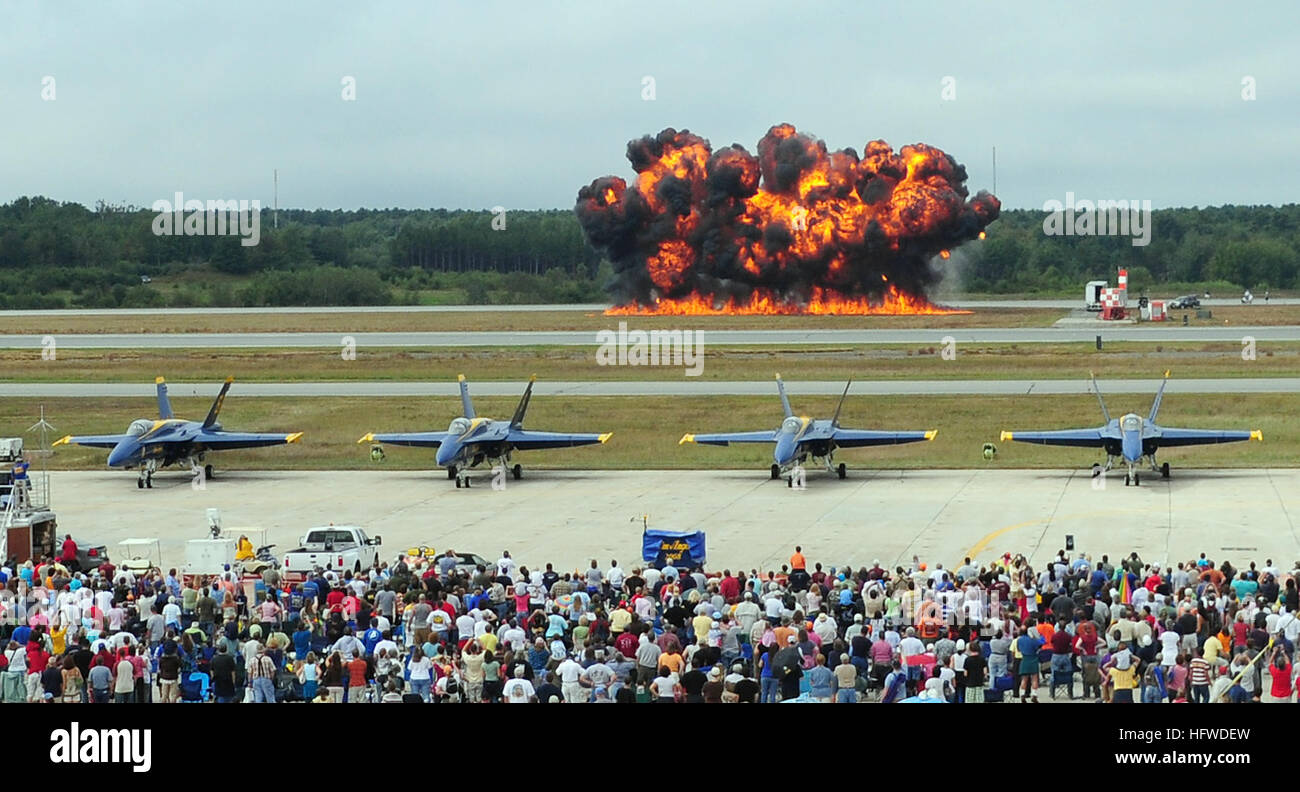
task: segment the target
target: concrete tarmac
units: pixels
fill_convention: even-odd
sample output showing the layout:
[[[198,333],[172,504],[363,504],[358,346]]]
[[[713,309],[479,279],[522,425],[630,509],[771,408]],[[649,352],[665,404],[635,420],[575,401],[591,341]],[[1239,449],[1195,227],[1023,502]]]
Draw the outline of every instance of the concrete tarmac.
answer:
[[[160,537],[165,566],[182,566],[186,541],[207,536],[205,509],[219,507],[227,532],[237,535],[242,526],[266,527],[280,554],[292,548],[308,528],[329,524],[358,524],[383,537],[385,556],[419,544],[479,554],[493,561],[504,548],[529,568],[553,561],[558,569],[585,568],[592,557],[605,566],[614,557],[627,568],[638,562],[643,515],[654,529],[706,532],[710,567],[777,569],[799,543],[810,560],[830,565],[909,562],[912,556],[953,569],[968,554],[983,563],[1005,552],[1022,553],[1038,564],[1053,556],[1071,534],[1079,551],[1116,557],[1136,550],[1145,561],[1171,563],[1201,554],[1238,564],[1270,558],[1283,566],[1300,557],[1300,469],[1242,470],[1174,470],[1170,480],[1148,472],[1139,487],[1126,487],[1118,469],[1104,479],[1092,479],[1088,470],[1019,470],[911,471],[853,468],[851,459],[848,479],[841,481],[823,471],[809,469],[803,491],[769,479],[766,470],[611,472],[525,469],[524,478],[494,491],[487,471],[477,476],[471,489],[457,489],[442,471],[283,472],[223,471],[197,491],[185,471],[156,473],[153,490],[138,489],[132,472],[52,472],[52,493],[61,528],[83,541],[108,544],[111,557],[122,558],[119,540],[136,537]]]

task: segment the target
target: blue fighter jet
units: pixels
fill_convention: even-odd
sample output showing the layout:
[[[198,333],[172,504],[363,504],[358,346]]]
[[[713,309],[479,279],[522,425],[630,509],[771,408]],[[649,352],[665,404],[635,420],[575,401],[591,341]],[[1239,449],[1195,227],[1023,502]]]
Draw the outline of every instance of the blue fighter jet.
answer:
[[[726,446],[732,443],[773,443],[773,462],[770,468],[771,479],[777,479],[809,459],[822,460],[828,472],[835,472],[841,480],[847,476],[846,464],[840,463],[836,468],[833,458],[835,449],[868,446],[892,445],[932,440],[938,431],[880,431],[842,428],[839,424],[839,415],[852,380],[848,382],[832,418],[828,420],[795,415],[788,400],[781,377],[777,373],[776,382],[785,417],[777,429],[748,432],[708,434],[686,433],[678,444],[691,443]],[[786,483],[793,486],[795,477],[791,474]]]
[[[1001,440],[1051,445],[1099,448],[1104,449],[1107,459],[1105,466],[1094,465],[1092,475],[1096,477],[1111,469],[1116,458],[1122,458],[1127,468],[1125,485],[1140,485],[1138,468],[1144,456],[1149,460],[1151,470],[1166,478],[1171,474],[1168,462],[1157,465],[1156,454],[1159,448],[1224,443],[1263,439],[1261,430],[1246,431],[1191,429],[1163,427],[1155,423],[1170,372],[1166,371],[1148,416],[1144,418],[1132,412],[1117,419],[1111,418],[1094,376],[1092,382],[1106,423],[1099,428],[1076,429],[1039,432],[1001,431]]]
[[[179,419],[174,416],[164,379],[159,376],[156,381],[159,416],[157,420],[137,419],[130,424],[125,434],[94,436],[66,436],[56,441],[53,446],[68,444],[111,449],[107,462],[110,468],[139,469],[138,488],[152,488],[152,475],[160,468],[179,463],[187,465],[195,477],[201,471],[205,479],[211,479],[214,471],[211,464],[203,465],[207,451],[260,447],[298,442],[304,433],[243,433],[226,431],[216,421],[234,377],[227,378],[204,421],[200,422]]]
[[[452,419],[446,431],[384,434],[368,433],[359,439],[357,443],[384,443],[401,446],[436,448],[436,464],[447,469],[449,479],[455,478],[457,488],[470,486],[468,470],[487,460],[495,468],[498,464],[504,469],[510,469],[515,480],[522,478],[521,464],[509,465],[512,452],[598,444],[608,442],[613,432],[575,434],[525,430],[522,426],[536,377],[531,378],[510,421],[494,420],[476,415],[464,374],[458,377],[464,415]]]

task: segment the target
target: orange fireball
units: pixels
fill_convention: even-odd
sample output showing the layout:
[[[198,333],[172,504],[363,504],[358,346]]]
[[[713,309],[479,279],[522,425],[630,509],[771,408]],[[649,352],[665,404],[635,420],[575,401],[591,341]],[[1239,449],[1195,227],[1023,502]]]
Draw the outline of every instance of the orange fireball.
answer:
[[[830,152],[823,142],[784,124],[772,127],[752,155],[737,144],[714,152],[708,141],[689,132],[671,129],[628,143],[628,158],[638,175],[631,185],[614,176],[598,179],[580,191],[576,211],[590,244],[606,253],[615,266],[616,312],[682,314],[739,313],[785,314],[949,313],[926,300],[925,291],[943,274],[931,261],[950,258],[952,248],[985,235],[983,229],[997,217],[1001,203],[987,192],[968,199],[965,170],[943,151],[921,143],[905,146],[896,152],[879,139],[866,144],[861,157],[851,148]]]

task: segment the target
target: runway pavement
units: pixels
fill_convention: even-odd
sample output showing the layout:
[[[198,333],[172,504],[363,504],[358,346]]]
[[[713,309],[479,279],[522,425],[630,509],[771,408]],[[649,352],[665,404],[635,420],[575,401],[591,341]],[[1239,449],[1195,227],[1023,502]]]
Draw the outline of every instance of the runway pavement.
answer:
[[[1093,342],[1099,335],[1104,342],[1241,342],[1246,335],[1259,341],[1300,341],[1300,326],[1159,326],[1127,324],[1103,329],[1072,327],[939,329],[792,329],[770,330],[704,330],[699,337],[706,345],[723,346],[775,345],[786,346],[878,345],[968,343],[1052,343]],[[51,337],[60,349],[223,348],[341,348],[345,338],[359,347],[477,347],[598,346],[606,340],[595,331],[551,331],[499,332],[471,331],[467,332],[369,332],[113,334],[0,335],[0,348],[32,350],[44,349]],[[609,331],[617,332],[618,324],[612,316]],[[687,319],[679,329],[692,329]]]
[[[1282,566],[1300,557],[1295,520],[1300,513],[1300,470],[1175,471],[1172,479],[1144,478],[1142,487],[1126,487],[1118,470],[1108,479],[1091,479],[1087,471],[1039,470],[912,471],[851,469],[845,481],[810,469],[804,491],[768,479],[766,470],[619,472],[526,470],[523,478],[495,491],[481,475],[471,489],[456,489],[442,471],[282,472],[222,471],[200,491],[192,488],[186,472],[156,474],[154,490],[137,490],[132,472],[53,472],[53,502],[60,526],[81,541],[108,544],[111,557],[123,556],[116,542],[133,537],[160,537],[165,566],[182,565],[186,541],[207,536],[206,508],[219,508],[227,531],[237,536],[243,526],[265,527],[280,553],[289,550],[311,526],[355,523],[382,537],[386,555],[419,543],[496,558],[504,548],[529,568],[553,561],[559,569],[585,568],[592,557],[604,564],[616,557],[626,569],[638,561],[643,515],[654,529],[705,531],[711,567],[776,569],[799,543],[809,559],[829,564],[905,563],[913,557],[954,568],[967,553],[982,563],[1004,552],[1023,553],[1038,565],[1054,554],[1071,534],[1079,551],[1115,556],[1136,550],[1145,561],[1168,563],[1195,558],[1200,553],[1236,564],[1272,558]]]
[[[776,391],[771,381],[702,381],[683,378],[658,381],[538,381],[533,389],[536,396],[600,396],[623,397],[662,396],[772,396]],[[900,380],[854,381],[850,395],[1070,395],[1091,393],[1089,380],[1033,380]],[[325,397],[456,396],[459,392],[456,382],[343,381],[337,382],[238,382],[240,397]],[[153,398],[156,386],[149,383],[24,383],[0,382],[0,398]],[[1167,393],[1300,393],[1300,378],[1229,378],[1221,379],[1175,379],[1168,382]],[[792,396],[840,395],[844,388],[844,381],[789,381],[785,385]],[[1161,381],[1148,379],[1102,380],[1098,387],[1106,394],[1154,393]],[[516,396],[526,387],[524,381],[473,382],[475,396]],[[211,383],[167,383],[172,396],[214,396],[220,387]]]

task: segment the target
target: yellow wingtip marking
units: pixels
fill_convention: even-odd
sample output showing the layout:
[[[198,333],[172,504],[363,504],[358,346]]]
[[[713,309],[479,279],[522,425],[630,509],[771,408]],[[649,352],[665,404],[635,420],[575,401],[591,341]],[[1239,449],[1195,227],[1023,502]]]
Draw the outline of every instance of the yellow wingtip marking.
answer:
[[[1251,439],[1256,440],[1262,442],[1263,438],[1262,434],[1262,430],[1253,430],[1251,433]]]
[[[373,433],[367,433],[357,440],[357,444],[359,444],[373,441]]]
[[[679,445],[695,442],[695,435],[691,433],[685,433],[679,441]]]
[[[1166,378],[1166,379],[1170,377],[1170,370],[1166,370],[1164,373],[1164,378]]]
[[[937,435],[937,430],[932,429],[925,432],[925,439],[928,441],[932,441]]]
[[[599,442],[602,444],[606,443],[612,436],[614,432],[607,432],[599,435],[598,438]]]
[[[155,380],[155,384],[158,385],[164,384],[165,380],[163,376],[158,376]]]
[[[1000,432],[1000,441],[1004,442],[1013,440],[1013,432],[1005,431]]]
[[[458,382],[464,382],[465,380],[465,375],[463,374],[458,374]]]
[[[225,384],[230,384],[234,382],[236,377],[232,376],[228,376],[225,380]]]
[[[780,380],[782,379],[780,374],[779,372],[775,374],[775,379],[779,381]]]
[[[286,443],[295,443],[299,441],[303,435],[303,432],[297,432],[286,435],[285,440]]]
[[[52,447],[55,446],[70,444],[72,437],[70,434],[57,440],[52,443]]]
[[[537,379],[537,375],[536,374],[532,374],[529,381],[530,383],[534,383]]]

